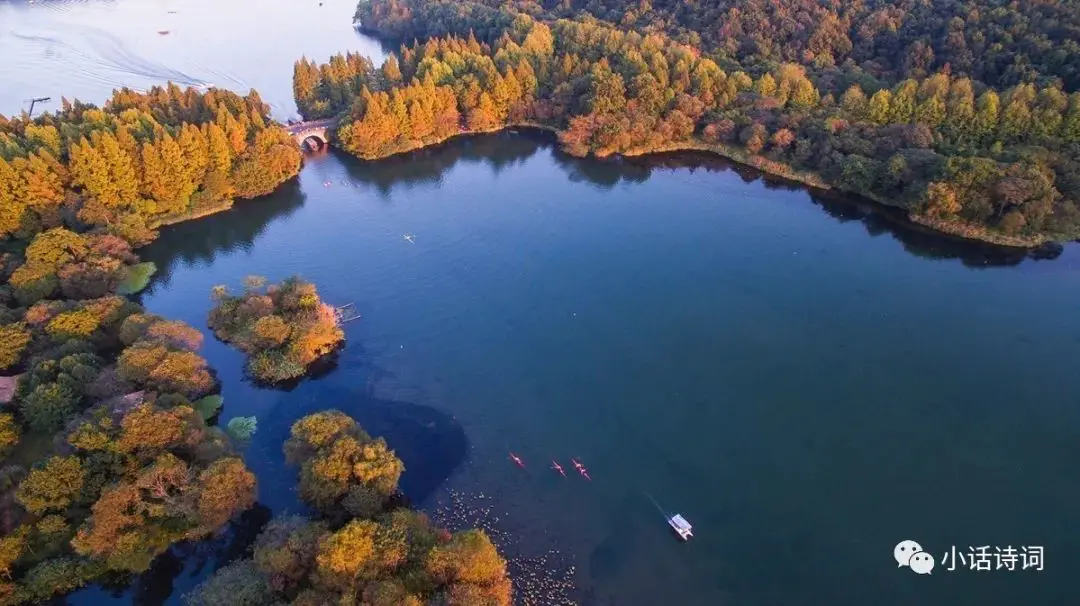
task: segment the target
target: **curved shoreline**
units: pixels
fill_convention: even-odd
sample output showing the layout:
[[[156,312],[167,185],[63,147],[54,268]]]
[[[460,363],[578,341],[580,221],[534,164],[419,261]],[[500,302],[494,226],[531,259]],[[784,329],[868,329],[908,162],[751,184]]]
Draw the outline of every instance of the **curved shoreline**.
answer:
[[[667,143],[656,147],[632,149],[624,152],[592,153],[582,157],[591,156],[601,160],[616,157],[641,158],[657,154],[688,152],[709,154],[758,171],[765,175],[820,190],[833,191],[862,198],[869,202],[903,212],[911,224],[931,231],[936,234],[964,241],[988,244],[1006,249],[1033,251],[1050,246],[1057,246],[1074,239],[1068,236],[1057,240],[1047,235],[1027,236],[1011,236],[991,231],[985,227],[960,221],[948,221],[910,212],[876,195],[839,189],[814,172],[797,170],[784,163],[771,160],[763,156],[749,154],[738,148],[721,143],[712,144],[696,139]],[[446,137],[426,142],[421,142],[377,156],[365,157],[343,150],[361,161],[374,162],[438,146],[456,139],[512,131],[516,129],[541,131],[556,135],[560,132],[558,128],[534,122],[522,121],[488,129],[465,129]],[[567,153],[559,143],[559,150]]]

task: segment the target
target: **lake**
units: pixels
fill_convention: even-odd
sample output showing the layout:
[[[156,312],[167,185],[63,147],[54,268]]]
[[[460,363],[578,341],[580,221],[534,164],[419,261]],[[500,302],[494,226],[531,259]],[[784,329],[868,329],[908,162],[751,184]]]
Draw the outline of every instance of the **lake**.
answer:
[[[292,420],[319,408],[341,407],[387,438],[407,462],[404,489],[421,507],[438,509],[453,496],[486,513],[486,523],[511,537],[507,555],[571,566],[581,604],[832,605],[1076,604],[1079,595],[1068,573],[1080,567],[1080,489],[1075,474],[1080,455],[1080,250],[1071,244],[1052,260],[932,236],[871,205],[786,185],[702,156],[670,155],[650,160],[597,161],[569,158],[542,135],[522,132],[460,140],[402,158],[367,164],[334,152],[308,157],[299,179],[264,199],[241,203],[227,213],[168,228],[143,254],[161,269],[142,301],[154,313],[186,321],[207,333],[206,356],[224,381],[224,417],[255,415],[260,427],[246,457],[260,479],[261,516],[298,507],[279,445]],[[349,0],[206,1],[88,0],[79,2],[0,3],[0,112],[17,113],[27,97],[65,95],[99,103],[115,85],[143,88],[165,80],[259,91],[280,119],[292,117],[291,61],[355,49],[378,59],[384,48],[352,30]],[[288,391],[260,389],[243,379],[241,354],[213,339],[206,327],[210,288],[257,273],[276,281],[297,272],[313,282],[332,304],[354,303],[364,317],[346,326],[347,342],[334,367]],[[200,578],[198,565],[173,562],[134,591],[83,590],[75,603],[173,603]],[[942,559],[980,547],[997,548],[1043,547],[1044,568],[974,570]],[[915,540],[938,561],[930,576],[898,567],[892,550],[901,540]],[[694,524],[695,539],[681,545],[666,526],[657,506],[682,513]],[[571,456],[586,464],[593,479],[562,478],[547,468],[554,457],[568,468]],[[526,461],[523,471],[507,459],[511,449]]]

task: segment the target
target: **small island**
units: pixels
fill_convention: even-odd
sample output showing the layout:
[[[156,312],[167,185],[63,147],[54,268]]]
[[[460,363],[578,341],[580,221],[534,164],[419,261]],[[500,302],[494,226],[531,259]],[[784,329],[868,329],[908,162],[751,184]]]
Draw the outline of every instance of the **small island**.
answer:
[[[372,439],[352,418],[334,409],[303,417],[294,423],[284,449],[288,463],[299,466],[299,495],[314,512],[313,517],[282,515],[271,521],[256,539],[252,557],[231,563],[186,596],[187,606],[262,606],[268,604],[315,605],[357,603],[373,606],[419,606],[423,604],[445,604],[449,606],[508,606],[511,602],[511,585],[505,563],[486,534],[479,529],[452,533],[433,526],[425,515],[397,505],[397,483],[405,467],[382,439]]]
[[[344,335],[333,307],[321,301],[314,285],[294,276],[276,285],[267,285],[264,278],[254,276],[246,278],[243,293],[231,295],[225,286],[216,286],[212,294],[215,304],[209,315],[209,325],[219,339],[234,345],[248,355],[247,368],[252,377],[267,384],[274,384],[302,377],[312,363],[335,350],[344,340]]]

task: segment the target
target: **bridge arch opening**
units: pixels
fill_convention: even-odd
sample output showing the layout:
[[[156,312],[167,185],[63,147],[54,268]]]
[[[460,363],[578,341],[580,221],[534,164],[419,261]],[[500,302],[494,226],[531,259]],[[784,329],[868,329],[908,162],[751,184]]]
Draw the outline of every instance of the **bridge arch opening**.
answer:
[[[302,140],[301,145],[305,150],[315,152],[320,151],[326,148],[327,144],[324,138],[317,134],[307,134]]]

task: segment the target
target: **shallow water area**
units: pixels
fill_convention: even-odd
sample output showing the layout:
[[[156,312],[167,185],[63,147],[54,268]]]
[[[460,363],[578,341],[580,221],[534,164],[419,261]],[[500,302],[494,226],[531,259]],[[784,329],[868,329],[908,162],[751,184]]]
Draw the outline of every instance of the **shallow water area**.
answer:
[[[1071,244],[1054,260],[933,236],[871,205],[793,187],[697,154],[602,162],[569,158],[543,137],[524,132],[463,139],[401,158],[366,164],[336,152],[309,156],[300,177],[277,192],[211,217],[170,227],[142,255],[160,268],[142,300],[153,313],[185,321],[208,333],[204,353],[224,382],[223,422],[234,416],[257,416],[260,427],[245,456],[259,475],[261,509],[249,515],[247,529],[274,512],[295,511],[294,470],[285,467],[279,444],[292,421],[314,410],[339,406],[388,439],[406,461],[405,490],[439,521],[489,527],[511,558],[523,599],[547,587],[532,603],[645,605],[1072,604],[1078,595],[1067,573],[1080,565],[1075,461],[1079,459],[1080,251]],[[0,66],[0,111],[15,112],[31,94],[102,100],[117,83],[140,87],[178,76],[242,90],[256,86],[280,118],[291,117],[291,62],[351,49],[378,56],[382,47],[350,29],[352,2],[271,0],[257,4],[199,0],[0,3],[0,52],[15,59]],[[331,371],[287,391],[259,388],[244,379],[242,354],[212,338],[205,326],[211,288],[255,273],[277,281],[296,272],[315,283],[328,303],[354,303],[364,317],[346,326],[347,343]],[[73,597],[72,603],[175,603],[204,573],[197,552],[114,599],[96,587]],[[981,546],[1045,546],[1045,570],[947,570],[945,552]],[[895,564],[893,546],[915,539],[938,560],[932,575],[921,576]],[[695,539],[678,543],[648,496],[694,523]],[[588,466],[592,482],[573,473],[571,456]],[[564,479],[549,468],[553,458],[568,470]],[[507,458],[510,450],[523,457],[524,471]]]

